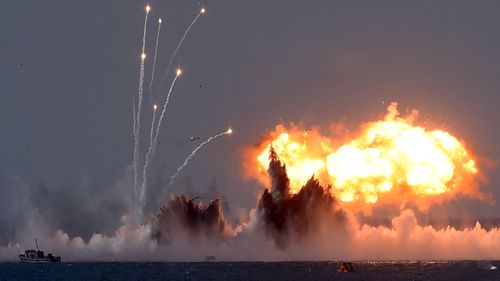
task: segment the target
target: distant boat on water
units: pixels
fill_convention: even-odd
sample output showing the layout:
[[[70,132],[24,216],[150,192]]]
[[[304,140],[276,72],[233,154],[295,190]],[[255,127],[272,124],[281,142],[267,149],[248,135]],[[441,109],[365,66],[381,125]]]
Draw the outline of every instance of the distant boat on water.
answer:
[[[214,260],[216,259],[215,256],[205,256],[205,261],[210,262],[216,261]]]
[[[54,256],[50,253],[46,256],[45,257],[44,251],[40,251],[38,245],[37,241],[35,238],[36,250],[27,250],[26,249],[25,254],[20,254],[19,257],[21,261],[21,262],[42,263],[56,262],[61,262],[61,257],[59,256]]]

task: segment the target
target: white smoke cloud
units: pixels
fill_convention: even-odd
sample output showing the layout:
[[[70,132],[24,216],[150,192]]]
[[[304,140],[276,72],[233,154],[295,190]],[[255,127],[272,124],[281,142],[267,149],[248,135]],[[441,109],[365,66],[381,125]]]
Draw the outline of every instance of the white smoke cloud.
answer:
[[[345,229],[332,229],[326,225],[305,239],[299,238],[286,249],[278,249],[270,238],[256,226],[255,216],[246,224],[236,227],[237,235],[219,243],[209,243],[203,238],[194,239],[181,231],[177,233],[172,243],[167,245],[160,245],[152,237],[152,225],[130,225],[124,217],[124,224],[118,228],[113,236],[95,234],[87,241],[78,236],[72,238],[60,229],[51,237],[39,243],[48,252],[60,255],[67,261],[89,260],[116,261],[148,260],[155,261],[198,261],[209,255],[213,255],[219,260],[261,260],[265,261],[282,260],[412,260],[424,259],[453,260],[476,259],[500,259],[500,229],[496,228],[487,231],[478,223],[473,228],[459,230],[449,227],[438,231],[431,226],[419,226],[413,210],[405,209],[392,220],[392,227],[379,226],[375,227],[360,223],[350,215]],[[10,244],[0,249],[0,259],[5,260],[15,260],[24,249],[31,248],[30,245]]]
[[[229,227],[235,230],[223,240],[216,243],[202,236],[196,237],[191,236],[181,229],[172,233],[173,241],[167,245],[160,244],[154,239],[152,224],[138,224],[133,216],[124,216],[113,224],[118,226],[114,232],[97,232],[86,237],[79,234],[73,235],[65,229],[53,224],[54,218],[48,217],[31,201],[30,194],[35,190],[15,176],[11,176],[10,187],[2,200],[9,200],[11,208],[1,211],[9,227],[14,225],[13,238],[0,246],[0,260],[17,260],[20,253],[35,247],[33,239],[37,237],[41,249],[62,257],[66,261],[96,260],[103,261],[115,260],[120,261],[179,261],[202,260],[208,255],[214,256],[219,260],[328,260],[443,259],[500,259],[500,228],[485,229],[478,223],[473,227],[461,230],[451,227],[439,229],[429,226],[420,226],[413,210],[403,209],[391,221],[391,226],[371,226],[358,220],[354,214],[347,213],[347,220],[341,225],[330,225],[322,220],[319,230],[310,232],[306,237],[290,237],[290,242],[284,250],[276,247],[274,240],[260,228],[258,210],[253,209],[240,219],[241,224]],[[132,186],[132,170],[128,169],[112,188],[105,193],[107,198],[116,195],[115,199],[126,205]],[[94,206],[95,202],[81,201],[84,206]],[[84,225],[90,223],[80,217],[79,224]],[[64,216],[67,210],[61,210],[59,215]],[[74,220],[75,214],[69,213]],[[109,218],[103,218],[108,223]]]

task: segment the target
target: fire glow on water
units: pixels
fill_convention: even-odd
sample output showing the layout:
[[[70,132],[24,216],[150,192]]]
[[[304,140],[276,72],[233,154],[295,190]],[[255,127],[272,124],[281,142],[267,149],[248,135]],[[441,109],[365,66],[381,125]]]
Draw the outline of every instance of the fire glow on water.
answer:
[[[476,161],[463,142],[444,130],[430,130],[413,124],[418,112],[414,110],[407,116],[403,117],[399,114],[396,102],[387,107],[388,113],[380,120],[366,124],[355,137],[341,141],[321,134],[318,129],[304,130],[293,125],[289,130],[282,125],[278,125],[275,131],[270,133],[264,142],[250,152],[253,164],[247,165],[247,173],[265,183],[270,149],[271,145],[286,165],[292,192],[297,192],[313,176],[332,185],[332,191],[341,202],[352,204],[373,204],[383,201],[422,201],[428,208],[430,198],[440,200],[454,196],[460,193],[475,198],[483,199],[484,195],[479,192],[474,181],[478,173]]]

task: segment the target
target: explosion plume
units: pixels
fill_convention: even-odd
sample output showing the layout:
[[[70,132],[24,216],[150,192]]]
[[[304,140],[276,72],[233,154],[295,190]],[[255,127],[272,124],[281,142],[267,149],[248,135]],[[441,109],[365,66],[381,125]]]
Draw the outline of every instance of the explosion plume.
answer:
[[[401,117],[397,109],[397,104],[393,103],[387,108],[389,113],[381,120],[365,124],[357,135],[351,139],[341,140],[321,134],[317,128],[310,130],[303,130],[295,126],[288,130],[282,125],[278,126],[262,144],[250,151],[250,161],[247,165],[248,174],[259,179],[262,183],[267,183],[265,171],[271,145],[287,165],[288,175],[292,184],[291,193],[299,193],[299,187],[304,184],[314,175],[333,186],[331,190],[345,206],[364,208],[374,204],[414,202],[421,210],[427,210],[432,203],[449,199],[461,194],[478,199],[488,199],[488,195],[479,192],[476,181],[479,171],[474,157],[462,140],[443,130],[430,130],[414,124],[418,113],[415,109],[409,116]]]
[[[167,205],[160,208],[152,222],[153,228],[153,237],[161,244],[170,244],[173,240],[176,233],[182,232],[186,232],[193,238],[205,238],[209,240],[220,241],[224,239],[229,233],[229,229],[224,217],[224,213],[222,208],[221,201],[217,199],[210,201],[207,205],[195,202],[196,199],[189,199],[183,195],[178,196],[173,196],[170,200]]]
[[[312,232],[319,229],[321,223],[327,223],[331,226],[341,226],[345,218],[344,213],[336,207],[336,201],[329,191],[331,186],[325,188],[320,185],[318,180],[311,177],[303,187],[295,194],[291,193],[290,182],[285,164],[282,164],[273,148],[271,146],[269,154],[270,161],[268,171],[271,182],[271,190],[265,189],[259,201],[258,206],[259,221],[269,235],[273,237],[276,244],[279,248],[285,248],[288,244],[290,240],[290,236],[301,238],[307,236]]]

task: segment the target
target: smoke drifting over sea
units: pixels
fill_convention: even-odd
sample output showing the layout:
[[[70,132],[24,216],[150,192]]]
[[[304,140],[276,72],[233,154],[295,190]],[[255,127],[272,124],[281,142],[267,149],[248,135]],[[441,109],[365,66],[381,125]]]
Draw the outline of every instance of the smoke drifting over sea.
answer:
[[[331,192],[331,186],[323,187],[318,180],[312,177],[296,193],[292,193],[285,163],[281,161],[272,146],[269,153],[269,165],[267,169],[271,186],[263,191],[257,200],[256,209],[250,210],[249,220],[233,227],[225,218],[220,200],[216,199],[206,204],[196,202],[197,198],[189,199],[183,195],[172,197],[165,206],[161,207],[152,222],[152,239],[167,248],[187,247],[188,259],[202,259],[201,253],[215,255],[225,260],[291,260],[387,259],[499,259],[500,241],[500,229],[494,227],[486,231],[478,221],[473,227],[458,230],[451,226],[439,230],[431,226],[423,226],[419,224],[415,212],[411,209],[401,208],[398,215],[392,218],[388,226],[372,226],[359,220],[355,213],[344,209]]]
[[[113,187],[99,194],[99,202],[85,194],[72,195],[73,203],[48,204],[51,194],[37,194],[15,176],[7,198],[15,199],[17,208],[10,210],[13,220],[18,221],[21,229],[10,229],[6,226],[13,222],[0,222],[0,258],[13,261],[23,249],[31,248],[33,236],[37,237],[44,249],[62,256],[64,260],[201,260],[207,255],[214,255],[220,260],[321,260],[358,259],[500,259],[500,228],[492,226],[483,227],[479,222],[467,228],[457,228],[451,225],[436,227],[419,222],[418,215],[429,211],[430,206],[462,196],[484,202],[490,198],[478,189],[477,176],[480,172],[474,155],[461,140],[444,131],[431,131],[413,124],[416,113],[400,118],[395,102],[388,107],[388,113],[384,119],[366,124],[359,135],[342,143],[320,134],[317,130],[308,131],[295,127],[289,130],[282,126],[248,155],[254,158],[251,166],[244,160],[243,167],[254,167],[254,178],[266,187],[254,198],[256,207],[242,211],[237,219],[224,208],[221,200],[213,193],[205,204],[198,197],[184,194],[185,190],[177,191],[154,214],[141,218],[137,216],[134,192],[134,171],[131,166]],[[68,213],[83,197],[86,212],[94,217],[81,213],[75,217],[86,217],[92,222],[105,223],[107,231],[91,228],[92,233],[68,233],[52,220],[55,211],[61,211],[61,205]],[[383,224],[370,223],[374,209],[390,207],[391,211]],[[415,137],[425,144],[416,154],[413,146]],[[228,130],[199,145],[187,159],[210,140],[233,132]],[[80,226],[87,226],[83,221],[71,222]],[[435,153],[440,155],[438,162],[432,160]]]
[[[340,138],[317,129],[289,128],[281,124],[247,154],[242,166],[259,187],[266,186],[254,199],[255,207],[238,209],[239,213],[230,213],[218,196],[203,199],[205,203],[182,190],[173,195],[153,213],[149,212],[155,206],[148,206],[154,190],[163,187],[166,191],[202,147],[221,137],[232,134],[232,129],[219,133],[198,144],[177,169],[166,186],[160,179],[157,187],[151,186],[153,160],[160,141],[160,131],[176,82],[183,71],[178,67],[165,97],[155,95],[164,107],[156,120],[156,104],[150,114],[142,114],[146,52],[145,45],[148,17],[151,8],[148,4],[144,18],[137,103],[133,103],[133,163],[113,187],[81,188],[94,194],[75,192],[67,187],[59,202],[41,188],[35,191],[17,179],[0,201],[13,201],[0,206],[10,219],[0,221],[0,259],[13,260],[25,249],[32,248],[32,239],[37,237],[44,250],[62,256],[64,260],[201,260],[207,255],[216,256],[218,260],[301,260],[392,259],[500,259],[500,228],[488,226],[484,229],[478,221],[473,227],[456,229],[452,224],[436,228],[418,221],[418,213],[428,213],[431,207],[463,197],[494,204],[491,194],[480,190],[478,179],[481,175],[479,159],[463,140],[440,128],[430,128],[416,122],[416,109],[406,116],[401,115],[395,102],[389,104],[385,117],[362,125],[358,133]],[[384,224],[369,223],[374,210],[386,207],[393,209]],[[167,66],[166,74],[189,31],[206,9],[202,7],[183,34]],[[146,152],[144,155],[143,121],[150,116],[151,122]],[[190,137],[190,143],[201,138]],[[163,193],[158,200],[165,200]],[[158,42],[160,26],[156,37]]]
[[[271,149],[268,169],[271,185],[257,199],[256,208],[251,210],[247,220],[237,225],[232,225],[226,220],[220,199],[214,199],[206,204],[199,202],[197,198],[189,198],[184,195],[172,196],[148,223],[140,225],[126,216],[122,216],[121,225],[112,235],[94,234],[89,238],[71,237],[62,230],[39,237],[44,248],[63,256],[65,260],[201,260],[206,255],[213,255],[222,260],[327,260],[350,259],[489,259],[500,258],[500,228],[486,230],[478,222],[474,227],[458,230],[450,226],[439,230],[431,226],[420,226],[412,209],[401,209],[399,215],[392,218],[389,226],[371,226],[359,220],[353,212],[343,209],[330,191],[331,187],[323,187],[317,179],[312,178],[297,192],[292,195],[286,168],[275,151]],[[30,246],[31,241],[25,239],[20,243],[12,242],[0,248],[0,258],[13,261],[19,253]],[[44,224],[43,220],[34,223]]]

